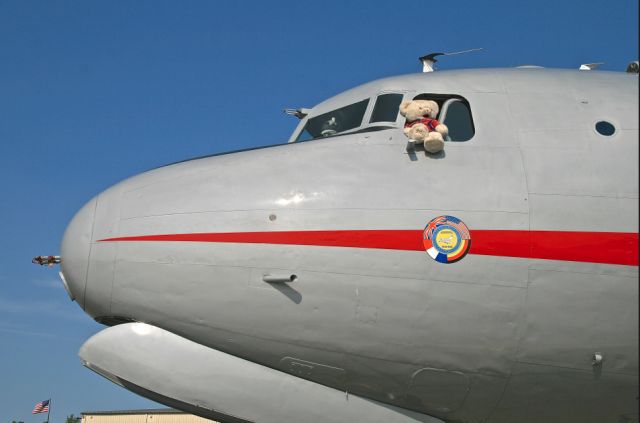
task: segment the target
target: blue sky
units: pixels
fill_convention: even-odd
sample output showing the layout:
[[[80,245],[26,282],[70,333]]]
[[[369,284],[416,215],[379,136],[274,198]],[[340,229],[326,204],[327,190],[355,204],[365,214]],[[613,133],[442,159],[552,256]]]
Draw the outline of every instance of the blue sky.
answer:
[[[485,51],[442,59],[439,70],[475,67],[508,67],[526,64],[575,69],[582,63],[605,62],[601,69],[624,70],[629,61],[638,59],[638,0],[594,1],[501,1],[413,2],[410,7],[389,1],[264,2],[234,1],[36,1],[0,0],[0,285],[0,422],[42,423],[46,416],[29,414],[35,402],[53,397],[51,422],[62,423],[66,415],[83,411],[152,407],[157,406],[106,381],[81,366],[76,352],[84,340],[102,328],[70,301],[59,283],[56,270],[30,265],[32,255],[58,253],[61,236],[70,218],[88,199],[117,181],[150,168],[195,156],[286,141],[297,120],[282,113],[282,108],[309,106],[353,86],[381,77],[421,71],[416,57],[426,53],[484,47]]]

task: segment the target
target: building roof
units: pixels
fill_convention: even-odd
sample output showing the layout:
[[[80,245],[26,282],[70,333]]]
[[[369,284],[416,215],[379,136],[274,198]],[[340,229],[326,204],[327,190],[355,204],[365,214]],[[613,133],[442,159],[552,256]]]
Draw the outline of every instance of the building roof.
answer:
[[[125,410],[118,410],[96,411],[87,411],[81,412],[81,415],[111,415],[134,414],[189,414],[183,411],[171,408],[161,408],[159,409],[147,409]]]

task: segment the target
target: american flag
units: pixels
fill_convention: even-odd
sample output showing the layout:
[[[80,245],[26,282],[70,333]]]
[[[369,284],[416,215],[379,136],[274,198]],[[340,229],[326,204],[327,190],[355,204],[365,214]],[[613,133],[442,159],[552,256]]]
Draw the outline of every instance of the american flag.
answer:
[[[32,412],[32,414],[44,413],[48,413],[49,411],[49,400],[45,400],[40,402],[36,404]]]
[[[470,234],[465,224],[461,222],[456,223],[456,222],[451,221],[447,223],[456,229],[459,233],[462,239],[470,239]]]

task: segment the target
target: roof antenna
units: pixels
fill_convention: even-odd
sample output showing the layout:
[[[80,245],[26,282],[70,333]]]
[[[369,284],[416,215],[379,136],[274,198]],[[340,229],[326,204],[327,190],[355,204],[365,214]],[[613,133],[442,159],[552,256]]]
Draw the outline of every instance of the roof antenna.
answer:
[[[475,48],[473,49],[455,52],[441,53],[443,52],[432,53],[419,57],[419,61],[423,64],[423,73],[435,71],[435,64],[437,61],[434,57],[441,56],[447,56],[460,54],[483,50],[483,48]]]
[[[579,68],[579,70],[593,70],[597,69],[600,65],[604,64],[604,62],[597,62],[595,63],[581,64]]]

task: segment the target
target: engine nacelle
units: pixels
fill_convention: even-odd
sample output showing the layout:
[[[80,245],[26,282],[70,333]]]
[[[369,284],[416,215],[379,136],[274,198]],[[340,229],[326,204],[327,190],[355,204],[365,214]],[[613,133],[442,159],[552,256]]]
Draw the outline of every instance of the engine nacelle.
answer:
[[[299,378],[204,346],[157,327],[142,323],[128,323],[105,329],[87,340],[81,348],[79,354],[84,365],[97,373],[138,394],[161,403],[221,422],[256,422],[267,423],[298,422],[339,423],[353,421],[389,423],[442,422],[435,418],[362,398]]]

